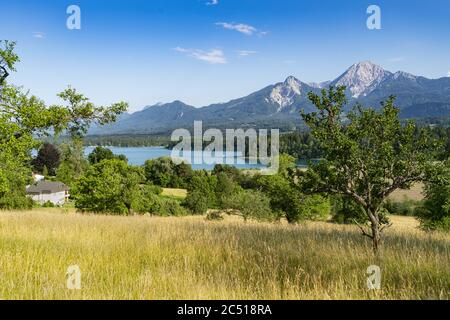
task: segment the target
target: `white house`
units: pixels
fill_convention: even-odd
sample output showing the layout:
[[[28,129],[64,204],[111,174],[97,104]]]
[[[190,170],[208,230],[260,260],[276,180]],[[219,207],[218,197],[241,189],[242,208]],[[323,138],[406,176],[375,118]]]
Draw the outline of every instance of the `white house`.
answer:
[[[49,202],[53,203],[55,205],[64,205],[69,197],[69,188],[65,184],[60,182],[43,181],[39,181],[33,185],[29,186],[26,190],[28,196],[38,203],[43,204]]]
[[[45,180],[45,176],[37,174],[33,172],[32,177],[35,182],[37,182]]]

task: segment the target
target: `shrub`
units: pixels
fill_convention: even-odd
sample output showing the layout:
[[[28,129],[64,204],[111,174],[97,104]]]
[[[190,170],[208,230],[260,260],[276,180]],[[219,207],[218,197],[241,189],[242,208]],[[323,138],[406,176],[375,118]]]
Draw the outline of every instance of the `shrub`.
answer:
[[[162,158],[151,160],[146,161],[144,168],[145,174],[147,181],[151,183],[162,187],[173,188],[187,188],[194,173],[190,165],[183,163],[177,165],[173,162],[171,158],[167,157],[162,157]]]
[[[300,207],[300,211],[302,212],[302,217],[303,217],[309,220],[322,220],[320,221],[326,220],[330,217],[331,213],[331,205],[330,200],[320,195],[312,195],[304,197],[303,202]]]
[[[93,165],[99,163],[104,160],[110,160],[114,159],[121,160],[127,162],[128,162],[128,160],[125,155],[118,155],[116,156],[110,149],[97,146],[88,156],[89,163]]]
[[[279,220],[280,216],[273,211],[270,205],[270,198],[263,193],[259,191],[249,190],[243,190],[242,192],[236,193],[227,199],[226,203],[224,203],[228,210],[228,213],[237,215],[242,216],[244,220],[253,219],[261,221],[274,221]]]
[[[0,198],[0,209],[9,210],[28,210],[33,208],[33,204],[34,204],[33,200],[21,192],[10,192],[1,197]]]
[[[449,162],[444,166],[437,166],[430,173],[430,179],[425,188],[426,200],[417,208],[416,213],[421,223],[421,227],[426,230],[433,230],[450,231],[450,164]]]
[[[418,202],[412,200],[404,199],[406,200],[400,202],[398,201],[394,201],[389,199],[384,203],[383,208],[387,210],[388,213],[395,215],[410,216],[414,216],[415,214],[415,210],[418,205]]]
[[[210,197],[206,194],[203,193],[199,191],[190,191],[187,196],[185,200],[183,201],[182,205],[192,212],[194,214],[202,215],[206,213],[210,206],[211,202]]]
[[[43,208],[52,208],[56,207],[55,204],[54,204],[50,201],[48,201],[43,204],[42,205]]]
[[[209,212],[206,217],[206,220],[211,221],[222,221],[224,218],[222,212],[218,210],[214,210],[210,212]]]
[[[123,214],[125,215],[133,213],[133,204],[141,195],[139,184],[142,179],[140,172],[137,168],[130,166],[125,162],[120,160],[115,159],[113,160],[105,160],[97,164],[90,167],[84,176],[77,180],[72,190],[72,195],[75,200],[75,208],[85,212]]]
[[[269,197],[272,210],[276,212],[281,212],[288,221],[290,223],[296,223],[306,218],[302,209],[304,196],[298,189],[293,186],[286,176],[279,174],[271,176],[261,176],[258,180],[260,187],[265,194]]]

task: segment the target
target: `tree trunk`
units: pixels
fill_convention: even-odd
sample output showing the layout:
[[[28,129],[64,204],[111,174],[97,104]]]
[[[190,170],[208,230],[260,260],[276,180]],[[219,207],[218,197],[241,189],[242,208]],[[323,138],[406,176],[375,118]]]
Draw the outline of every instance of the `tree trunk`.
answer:
[[[380,251],[381,241],[381,234],[380,230],[379,223],[372,223],[371,230],[372,228],[372,234],[373,250],[375,255],[378,256]]]
[[[378,257],[380,252],[381,242],[381,227],[380,220],[377,209],[369,208],[367,208],[367,212],[371,223],[371,234],[370,238],[372,239],[373,250],[374,254]]]

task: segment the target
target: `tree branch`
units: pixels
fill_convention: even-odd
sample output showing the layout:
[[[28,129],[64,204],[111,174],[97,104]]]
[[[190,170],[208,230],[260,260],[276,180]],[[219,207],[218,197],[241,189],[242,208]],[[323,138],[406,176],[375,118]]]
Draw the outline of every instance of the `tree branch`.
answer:
[[[361,224],[360,225],[356,219],[353,219],[354,223],[359,227],[363,235],[371,239],[373,239],[373,236],[367,232]]]

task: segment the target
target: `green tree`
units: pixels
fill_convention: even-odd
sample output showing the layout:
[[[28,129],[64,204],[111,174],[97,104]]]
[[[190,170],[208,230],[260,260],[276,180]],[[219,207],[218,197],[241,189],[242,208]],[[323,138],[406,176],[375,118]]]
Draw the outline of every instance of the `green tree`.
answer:
[[[109,149],[98,146],[88,155],[88,159],[91,165],[92,164],[96,164],[104,160],[118,159],[126,162],[128,161],[125,155],[116,155]]]
[[[15,71],[15,65],[19,60],[19,56],[15,52],[16,42],[5,40],[0,40],[0,98],[1,96],[1,88],[5,83],[7,78],[10,74],[10,72]]]
[[[77,180],[72,189],[72,195],[75,199],[75,207],[83,212],[108,213],[123,215],[133,214],[133,204],[140,195],[140,183],[143,179],[141,171],[120,160],[114,159],[112,160],[106,160],[90,167],[84,175]]]
[[[39,150],[37,156],[33,160],[33,166],[38,172],[43,173],[45,167],[48,172],[52,176],[56,174],[56,170],[60,163],[60,153],[57,147],[52,144],[48,143],[44,143]]]
[[[126,110],[127,104],[122,102],[108,107],[96,107],[88,102],[87,98],[70,88],[61,94],[61,98],[70,104],[66,106],[55,106],[47,107],[43,101],[21,89],[6,83],[6,79],[11,71],[15,71],[15,64],[20,60],[15,51],[15,42],[5,41],[0,41],[0,153],[0,206],[9,207],[28,202],[25,192],[25,186],[31,182],[31,151],[39,147],[38,138],[54,133],[58,134],[67,128],[72,137],[80,137],[86,132],[90,124],[95,122],[101,125],[114,121],[118,113]]]
[[[0,102],[0,181],[2,192],[0,192],[0,205],[12,209],[15,205],[23,203],[27,204],[25,189],[26,185],[31,183],[31,151],[39,147],[39,143],[35,138],[48,134],[49,129],[59,121],[55,110],[46,108],[45,104],[39,99],[24,92],[20,89],[9,85],[4,85]],[[21,205],[16,208],[24,207]]]
[[[415,213],[418,217],[421,223],[421,227],[426,230],[437,230],[450,231],[450,161],[446,161],[448,163],[440,165],[436,164],[429,174],[430,176],[426,184],[425,192],[426,198],[422,205],[417,208]]]
[[[73,139],[82,139],[86,134],[90,126],[93,124],[103,125],[115,122],[119,114],[127,111],[128,107],[128,103],[124,102],[115,103],[110,106],[96,106],[85,96],[69,86],[67,89],[57,95],[66,103],[64,106],[55,106],[60,112],[60,117],[64,120],[59,128],[59,131],[66,130]]]
[[[188,188],[190,183],[190,179],[193,177],[194,173],[190,165],[185,163],[175,164],[170,157],[162,157],[160,158],[146,161],[144,166],[145,170],[145,174],[148,182],[162,187],[171,188]]]
[[[224,199],[225,202],[223,206],[227,208],[227,213],[243,217],[245,221],[252,219],[260,221],[275,221],[279,219],[279,215],[273,211],[270,205],[270,198],[263,193],[259,191],[255,190],[243,190],[240,192],[234,193],[228,198]]]
[[[205,214],[208,209],[213,209],[217,207],[217,203],[216,202],[217,198],[216,194],[217,178],[214,176],[210,176],[206,173],[202,171],[196,173],[192,178],[188,187],[188,194],[186,198],[183,202],[183,205],[193,213],[196,214]]]
[[[60,147],[61,153],[61,162],[59,167],[56,171],[56,176],[58,180],[70,186],[80,177],[85,173],[89,166],[89,164],[85,158],[84,153],[84,149],[81,140],[76,140],[69,143],[62,144]]]
[[[394,105],[394,97],[389,98],[386,102],[381,103],[381,111],[370,108],[365,110],[359,105],[344,118],[343,108],[346,103],[345,92],[345,86],[322,91],[322,97],[310,92],[309,98],[319,111],[308,114],[302,113],[303,119],[311,129],[311,133],[325,154],[325,159],[316,165],[311,165],[303,177],[303,182],[305,189],[311,192],[324,192],[344,195],[349,197],[362,207],[369,221],[369,228],[360,225],[362,233],[372,240],[374,252],[378,253],[381,244],[382,232],[387,225],[383,223],[383,214],[382,204],[388,196],[398,189],[409,189],[414,182],[424,180],[426,170],[433,158],[436,147],[426,130],[422,130],[415,135],[415,125],[410,122],[405,125],[401,124],[398,117],[399,111]]]

